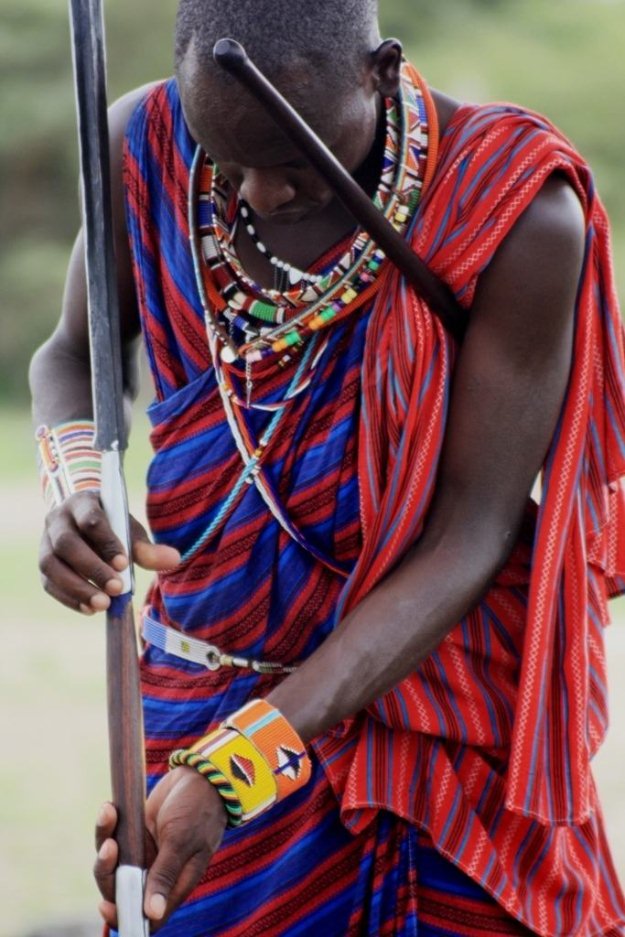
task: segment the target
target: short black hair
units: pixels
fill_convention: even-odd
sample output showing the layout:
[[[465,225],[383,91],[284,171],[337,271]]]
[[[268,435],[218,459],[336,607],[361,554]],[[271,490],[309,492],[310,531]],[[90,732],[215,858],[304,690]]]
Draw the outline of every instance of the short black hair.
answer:
[[[359,71],[378,36],[378,0],[180,0],[177,14],[175,44],[175,65],[179,66],[193,38],[198,59],[204,69],[217,74],[212,55],[213,47],[219,38],[233,38],[243,44],[251,58],[272,78],[295,62],[310,62],[318,73],[339,84]]]

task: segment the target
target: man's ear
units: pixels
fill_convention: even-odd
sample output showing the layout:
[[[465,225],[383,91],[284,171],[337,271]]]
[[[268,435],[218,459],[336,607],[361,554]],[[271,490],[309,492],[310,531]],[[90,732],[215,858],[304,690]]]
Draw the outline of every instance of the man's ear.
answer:
[[[395,97],[399,89],[401,64],[403,52],[401,44],[398,39],[385,39],[371,54],[371,66],[374,79],[379,93],[385,97]]]

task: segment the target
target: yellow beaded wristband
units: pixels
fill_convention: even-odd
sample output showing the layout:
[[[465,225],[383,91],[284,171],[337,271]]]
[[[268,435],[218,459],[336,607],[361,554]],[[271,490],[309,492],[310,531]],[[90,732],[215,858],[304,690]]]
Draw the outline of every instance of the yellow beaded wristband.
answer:
[[[239,732],[251,742],[263,754],[270,766],[277,784],[277,799],[281,800],[307,783],[311,773],[311,763],[303,743],[297,733],[279,710],[264,700],[258,699],[251,701],[226,720],[224,725]]]
[[[206,761],[211,763],[227,778],[238,797],[243,811],[242,822],[249,820],[266,810],[277,801],[277,785],[270,767],[263,755],[246,737],[237,732],[222,726],[190,747],[190,751],[199,754]]]
[[[211,781],[207,766],[212,766],[224,782],[231,786],[242,811],[239,823],[248,821],[269,809],[272,805],[306,784],[311,775],[311,763],[301,739],[279,711],[264,700],[253,700],[230,717],[217,729],[200,739],[188,749],[174,752],[170,759],[170,768],[182,764],[197,768]]]
[[[232,786],[228,780],[213,764],[206,760],[198,753],[183,749],[173,751],[169,758],[169,766],[171,770],[181,766],[191,767],[203,776],[217,791],[222,799],[227,815],[229,827],[239,826],[243,820],[243,808]]]

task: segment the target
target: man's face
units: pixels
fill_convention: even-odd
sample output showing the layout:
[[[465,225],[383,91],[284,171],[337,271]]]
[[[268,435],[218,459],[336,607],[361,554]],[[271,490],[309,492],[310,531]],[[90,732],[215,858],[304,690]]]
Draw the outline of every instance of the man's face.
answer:
[[[224,87],[202,74],[195,61],[192,45],[177,73],[185,118],[194,138],[217,164],[232,185],[262,219],[278,224],[296,223],[316,214],[333,200],[333,192],[244,89],[234,86]],[[290,71],[279,87],[349,172],[353,172],[364,160],[372,146],[375,135],[379,99],[368,77],[339,94],[329,95],[307,65]]]

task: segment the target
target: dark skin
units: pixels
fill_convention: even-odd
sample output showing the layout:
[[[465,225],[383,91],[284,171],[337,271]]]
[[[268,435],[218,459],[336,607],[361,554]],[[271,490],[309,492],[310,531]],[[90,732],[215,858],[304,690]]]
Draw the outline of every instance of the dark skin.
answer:
[[[527,209],[480,278],[466,338],[457,361],[450,412],[435,496],[424,534],[402,563],[357,607],[299,670],[284,680],[269,696],[306,742],[365,707],[412,672],[482,596],[514,544],[532,483],[548,449],[566,388],[572,353],[574,302],[583,259],[585,225],[580,203],[564,179],[552,177]],[[273,126],[242,93],[219,104],[214,89],[199,69],[191,48],[178,73],[185,115],[194,136],[218,162],[255,211],[259,233],[274,253],[304,268],[354,226],[320,178],[287,145]],[[178,768],[159,782],[147,801],[146,822],[151,860],[145,895],[145,912],[156,929],[193,889],[221,841],[226,817],[216,791],[190,768]],[[76,495],[48,515],[40,554],[44,587],[65,605],[91,614],[106,607],[121,587],[116,573],[128,562],[93,495]],[[31,371],[36,421],[54,423],[88,414],[89,374],[84,281],[79,241],[70,262],[62,319],[51,340],[36,354]],[[324,123],[328,97],[312,80],[307,87],[306,116],[350,171],[364,171],[375,141],[381,96],[397,92],[400,46],[391,40],[378,46],[363,66],[362,77],[336,101],[331,126]],[[133,396],[133,359],[139,328],[122,207],[121,144],[127,119],[141,93],[133,93],[111,108],[111,127],[117,244],[128,397]],[[103,808],[97,824],[95,875],[103,897],[101,914],[114,925],[115,811],[110,803]],[[154,570],[170,568],[179,559],[175,549],[150,544],[144,531],[134,526],[133,559]],[[236,247],[251,276],[269,284],[272,270],[242,232]],[[434,94],[442,131],[457,105],[444,95]],[[226,113],[237,129],[234,134],[225,123]],[[289,98],[288,74],[281,88]],[[291,76],[294,89],[302,82]]]

